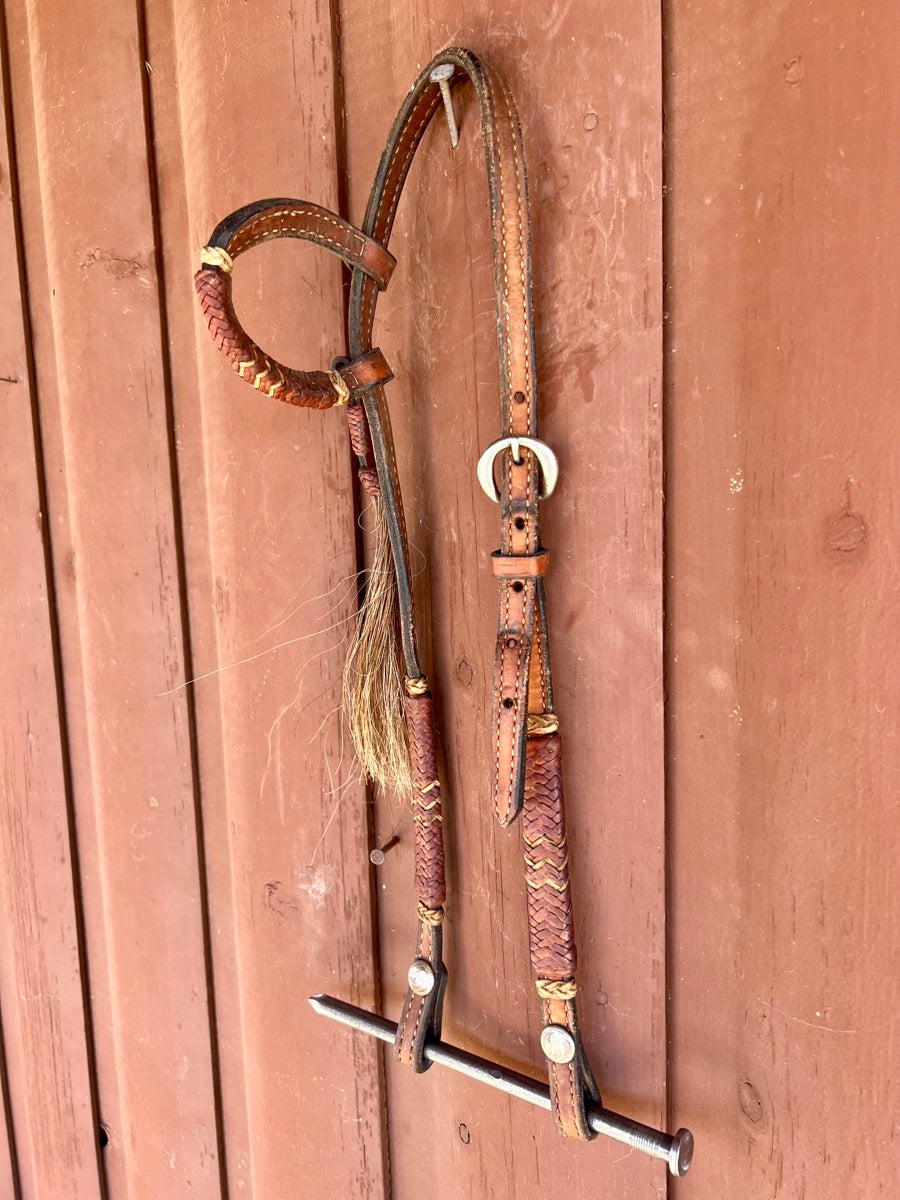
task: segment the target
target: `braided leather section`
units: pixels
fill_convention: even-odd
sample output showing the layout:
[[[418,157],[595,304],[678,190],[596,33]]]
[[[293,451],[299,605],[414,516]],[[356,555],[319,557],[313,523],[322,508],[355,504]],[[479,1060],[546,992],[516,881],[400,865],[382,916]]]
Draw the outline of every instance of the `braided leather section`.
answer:
[[[329,375],[322,371],[304,372],[281,366],[260,350],[241,327],[231,301],[229,276],[215,267],[202,267],[195,275],[194,280],[202,312],[216,345],[236,372],[256,389],[268,396],[296,406],[324,409],[332,407],[338,401],[338,394]]]
[[[405,696],[406,715],[414,782],[413,810],[415,829],[415,884],[417,901],[430,909],[440,908],[445,902],[445,881],[440,790],[437,772],[436,747],[432,696],[427,692],[420,695]]]
[[[559,732],[543,736],[528,737],[526,748],[526,773],[522,815],[525,856],[531,959],[535,975],[542,980],[567,980],[573,978],[576,966],[572,903],[570,893],[561,770],[561,743]]]
[[[369,461],[372,451],[372,445],[368,430],[368,426],[363,405],[357,402],[347,406],[347,418],[352,450],[357,457]]]

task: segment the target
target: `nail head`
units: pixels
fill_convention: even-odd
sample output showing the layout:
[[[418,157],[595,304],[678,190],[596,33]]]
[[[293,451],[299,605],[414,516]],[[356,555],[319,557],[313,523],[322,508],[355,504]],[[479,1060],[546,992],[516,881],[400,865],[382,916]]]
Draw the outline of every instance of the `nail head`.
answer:
[[[686,1175],[691,1166],[694,1148],[694,1141],[692,1133],[688,1129],[680,1128],[673,1137],[673,1142],[668,1161],[669,1171],[673,1176],[680,1177]]]

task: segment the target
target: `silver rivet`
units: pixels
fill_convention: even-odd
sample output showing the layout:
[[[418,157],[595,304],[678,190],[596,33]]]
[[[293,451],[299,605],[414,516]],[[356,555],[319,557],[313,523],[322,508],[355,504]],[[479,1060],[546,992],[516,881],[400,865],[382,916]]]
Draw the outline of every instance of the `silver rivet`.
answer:
[[[546,1057],[556,1064],[566,1064],[573,1060],[576,1048],[573,1036],[565,1027],[551,1024],[543,1028],[540,1037],[541,1047]]]
[[[415,995],[422,996],[428,995],[433,989],[435,984],[435,976],[431,966],[426,960],[416,959],[408,970],[408,984],[410,989]]]

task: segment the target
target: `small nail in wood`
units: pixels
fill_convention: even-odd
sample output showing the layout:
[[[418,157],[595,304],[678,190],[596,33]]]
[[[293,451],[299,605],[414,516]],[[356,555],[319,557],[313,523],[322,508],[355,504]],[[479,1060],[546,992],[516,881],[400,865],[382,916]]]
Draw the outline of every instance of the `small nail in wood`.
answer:
[[[429,75],[430,81],[439,84],[443,99],[449,132],[451,147],[456,150],[459,142],[459,133],[452,101],[449,79],[453,76],[455,68],[451,63],[439,64]]]
[[[400,839],[397,834],[388,840],[382,847],[371,849],[369,857],[371,863],[376,866],[380,866],[384,863],[386,854],[399,843]]]

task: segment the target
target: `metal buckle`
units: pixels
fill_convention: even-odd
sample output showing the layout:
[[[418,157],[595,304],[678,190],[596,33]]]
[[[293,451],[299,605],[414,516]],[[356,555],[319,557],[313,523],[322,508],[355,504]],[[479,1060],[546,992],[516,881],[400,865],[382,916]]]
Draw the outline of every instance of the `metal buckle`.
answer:
[[[499,453],[508,448],[512,450],[513,460],[519,465],[522,461],[520,448],[524,447],[534,453],[541,468],[542,482],[539,496],[541,500],[547,499],[553,492],[558,481],[559,469],[558,461],[554,453],[546,443],[537,439],[524,437],[504,437],[489,445],[479,458],[476,470],[479,483],[489,499],[499,503],[501,498],[494,476],[494,462]]]

